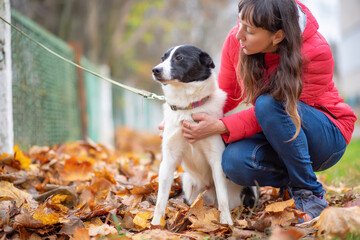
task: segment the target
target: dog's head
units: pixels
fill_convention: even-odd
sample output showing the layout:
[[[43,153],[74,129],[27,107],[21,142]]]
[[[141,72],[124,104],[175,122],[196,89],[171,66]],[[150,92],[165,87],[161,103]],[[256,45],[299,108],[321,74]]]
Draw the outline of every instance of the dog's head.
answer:
[[[152,69],[154,79],[164,84],[168,84],[174,81],[183,82],[185,83],[197,81],[203,81],[209,78],[211,74],[211,69],[215,68],[213,61],[209,55],[209,54],[194,46],[188,45],[182,45],[171,48],[164,54],[162,58],[162,62]]]

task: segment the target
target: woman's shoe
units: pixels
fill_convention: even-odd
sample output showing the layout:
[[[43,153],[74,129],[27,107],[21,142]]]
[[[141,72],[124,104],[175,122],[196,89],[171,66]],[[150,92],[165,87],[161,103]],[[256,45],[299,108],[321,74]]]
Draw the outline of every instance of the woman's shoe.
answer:
[[[325,208],[329,206],[325,198],[325,191],[319,196],[314,195],[312,191],[303,189],[299,189],[301,190],[292,191],[290,190],[291,197],[295,200],[295,204],[297,209],[307,214],[303,219],[299,219],[299,223],[305,222],[315,218],[318,217]]]

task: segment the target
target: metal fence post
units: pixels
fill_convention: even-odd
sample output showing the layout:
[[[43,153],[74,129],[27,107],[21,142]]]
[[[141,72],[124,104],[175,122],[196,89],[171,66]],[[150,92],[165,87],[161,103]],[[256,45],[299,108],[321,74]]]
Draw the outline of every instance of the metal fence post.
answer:
[[[81,128],[81,132],[82,140],[86,141],[86,140],[88,136],[88,121],[87,110],[86,93],[84,75],[84,71],[78,68],[76,69],[77,73],[77,88],[79,106],[80,114]],[[82,55],[82,47],[81,43],[77,42],[69,42],[69,46],[73,47],[74,53],[74,60],[77,64],[81,64],[80,62]]]
[[[11,153],[13,152],[14,137],[13,126],[12,96],[12,72],[11,65],[12,67],[11,58],[11,31],[10,26],[0,20],[0,155],[2,152]],[[11,21],[10,4],[10,0],[0,0],[0,15],[5,19],[10,22]]]

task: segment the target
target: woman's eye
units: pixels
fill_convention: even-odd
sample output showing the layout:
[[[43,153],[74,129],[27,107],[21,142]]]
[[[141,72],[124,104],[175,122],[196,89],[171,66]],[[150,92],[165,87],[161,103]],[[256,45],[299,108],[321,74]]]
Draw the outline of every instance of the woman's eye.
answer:
[[[180,61],[184,58],[180,55],[177,55],[175,58],[176,61]]]
[[[247,33],[252,34],[253,34],[252,30],[249,30],[247,27],[246,31]]]

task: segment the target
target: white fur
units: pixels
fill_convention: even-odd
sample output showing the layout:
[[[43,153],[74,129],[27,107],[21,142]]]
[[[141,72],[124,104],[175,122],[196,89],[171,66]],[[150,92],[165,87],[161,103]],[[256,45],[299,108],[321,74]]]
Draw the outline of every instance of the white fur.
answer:
[[[193,121],[191,114],[201,112],[203,112],[220,119],[223,115],[222,109],[226,99],[226,93],[218,88],[216,77],[213,71],[211,77],[204,81],[198,81],[189,83],[185,83],[175,80],[166,81],[167,85],[163,85],[163,89],[166,101],[163,107],[165,121],[165,125],[162,148],[163,159],[160,166],[159,175],[159,185],[157,201],[152,222],[153,225],[160,225],[161,216],[164,216],[175,169],[177,165],[181,162],[185,172],[183,176],[183,189],[185,196],[190,203],[195,200],[198,194],[208,188],[208,190],[204,197],[206,203],[211,204],[216,203],[221,213],[220,218],[221,223],[233,224],[230,212],[231,209],[241,204],[240,194],[242,187],[227,180],[221,166],[222,156],[225,146],[220,135],[214,135],[191,144],[186,141],[181,130],[183,120]],[[210,95],[210,97],[204,105],[193,109],[173,111],[168,104],[179,107],[186,107],[193,102],[198,101]],[[171,67],[164,61],[162,67]],[[228,189],[230,190],[230,198],[229,200]]]

